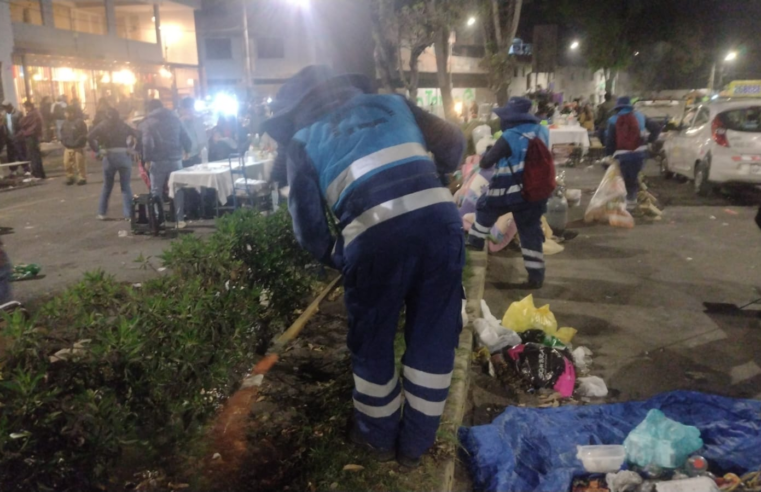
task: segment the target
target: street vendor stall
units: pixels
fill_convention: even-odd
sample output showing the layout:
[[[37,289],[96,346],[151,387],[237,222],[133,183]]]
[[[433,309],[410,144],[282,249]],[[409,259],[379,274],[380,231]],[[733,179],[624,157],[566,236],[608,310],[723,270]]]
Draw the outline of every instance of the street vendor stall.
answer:
[[[582,147],[584,153],[590,146],[590,141],[587,130],[580,126],[559,126],[555,127],[554,125],[549,128],[549,146],[551,150],[556,145],[566,145],[570,144]]]

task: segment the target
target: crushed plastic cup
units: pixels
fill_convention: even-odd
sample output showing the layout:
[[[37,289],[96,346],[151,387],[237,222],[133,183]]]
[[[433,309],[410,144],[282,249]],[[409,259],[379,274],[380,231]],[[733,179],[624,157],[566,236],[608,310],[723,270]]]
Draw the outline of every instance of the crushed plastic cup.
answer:
[[[613,473],[619,471],[623,464],[626,457],[626,451],[623,445],[589,445],[585,446],[577,446],[577,458],[582,462],[585,469],[588,473]]]
[[[648,413],[645,419],[637,427],[633,429],[624,441],[628,462],[644,467],[651,465],[656,465],[663,468],[674,469],[683,466],[689,456],[703,447],[703,442],[698,428],[682,424],[665,416],[660,410],[652,409]]]

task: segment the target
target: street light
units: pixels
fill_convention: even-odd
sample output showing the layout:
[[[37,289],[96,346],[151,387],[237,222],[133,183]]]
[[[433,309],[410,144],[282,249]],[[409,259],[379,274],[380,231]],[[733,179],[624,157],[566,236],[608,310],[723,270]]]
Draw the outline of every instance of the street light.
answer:
[[[580,44],[578,40],[575,40],[571,43],[570,48],[571,50],[575,50],[579,48]]]
[[[467,21],[467,26],[471,27],[472,26],[476,23],[476,18],[474,17],[469,17]]]
[[[737,56],[737,52],[736,51],[732,51],[728,53],[724,59],[725,62],[730,62],[736,60]]]
[[[718,90],[721,91],[723,84],[723,80],[725,73],[725,64],[730,62],[734,62],[738,57],[738,51],[729,51],[726,55],[718,68]],[[709,88],[712,93],[714,90],[714,83],[716,78],[717,66],[718,62],[713,63],[709,80]]]

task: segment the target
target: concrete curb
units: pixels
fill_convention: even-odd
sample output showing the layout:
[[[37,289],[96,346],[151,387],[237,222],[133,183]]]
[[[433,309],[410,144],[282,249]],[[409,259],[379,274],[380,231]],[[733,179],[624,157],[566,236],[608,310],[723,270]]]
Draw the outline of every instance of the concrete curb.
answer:
[[[459,340],[459,347],[456,352],[451,386],[438,434],[446,436],[446,443],[444,447],[444,459],[438,468],[437,491],[449,492],[453,490],[455,470],[458,449],[457,432],[462,423],[466,402],[468,397],[471,357],[473,346],[473,333],[472,320],[481,316],[481,300],[483,296],[487,262],[487,252],[469,252],[469,264],[473,275],[465,281],[465,289],[467,298],[466,309],[469,321],[468,325],[463,327]]]

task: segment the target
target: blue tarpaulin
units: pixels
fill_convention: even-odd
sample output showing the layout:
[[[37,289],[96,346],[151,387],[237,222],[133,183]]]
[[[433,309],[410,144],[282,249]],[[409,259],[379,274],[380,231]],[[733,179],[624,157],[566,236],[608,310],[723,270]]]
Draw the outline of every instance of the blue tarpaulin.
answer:
[[[492,424],[460,429],[459,437],[466,451],[476,490],[515,492],[541,491],[546,492],[569,491],[573,477],[586,474],[582,465],[576,457],[577,445],[600,444],[622,444],[628,433],[643,420],[650,409],[660,409],[670,418],[684,424],[696,426],[700,430],[705,446],[699,453],[707,458],[712,471],[741,473],[761,468],[761,401],[734,399],[694,392],[678,391],[659,395],[646,401],[584,406],[569,406],[542,409],[534,408],[508,407]]]

